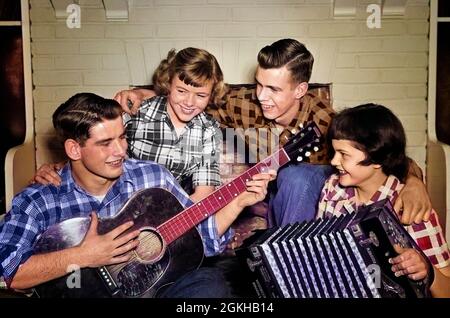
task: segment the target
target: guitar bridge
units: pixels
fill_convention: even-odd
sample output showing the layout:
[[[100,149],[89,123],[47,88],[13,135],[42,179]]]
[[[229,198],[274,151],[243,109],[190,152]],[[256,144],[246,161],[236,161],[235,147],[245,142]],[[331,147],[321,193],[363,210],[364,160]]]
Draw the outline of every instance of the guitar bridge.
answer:
[[[102,280],[104,283],[109,292],[112,296],[116,295],[120,290],[118,286],[115,282],[112,277],[109,273],[105,266],[103,266],[98,268],[98,272],[102,279]]]

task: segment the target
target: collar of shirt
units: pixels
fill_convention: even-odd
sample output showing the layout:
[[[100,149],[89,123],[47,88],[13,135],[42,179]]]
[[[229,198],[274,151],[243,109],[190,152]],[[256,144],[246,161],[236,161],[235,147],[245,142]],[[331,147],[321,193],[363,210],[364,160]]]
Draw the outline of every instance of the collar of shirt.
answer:
[[[167,98],[164,96],[155,96],[142,102],[141,106],[139,110],[143,115],[143,117],[150,121],[164,121],[168,116],[166,104],[167,104]]]
[[[294,135],[300,131],[302,125],[305,125],[308,120],[308,116],[311,112],[310,107],[310,99],[315,96],[304,95],[300,100],[299,110],[288,125],[280,132],[279,136],[280,144],[283,145]],[[278,128],[274,120],[268,121],[266,118],[266,121],[271,128],[274,129]]]
[[[67,163],[63,168],[60,173],[61,177],[61,185],[59,189],[58,195],[62,195],[66,194],[75,190],[84,194],[91,196],[88,192],[76,183],[73,177],[70,163]],[[106,195],[103,201],[104,202],[113,197],[121,193],[121,189],[128,184],[132,187],[136,189],[133,178],[130,173],[126,167],[127,160],[125,160],[123,164],[124,166],[123,173],[119,178],[109,190]]]
[[[300,131],[302,126],[306,125],[310,121],[314,119],[310,118],[311,114],[314,113],[313,106],[318,105],[322,103],[319,97],[312,92],[309,92],[303,96],[300,100],[300,105],[297,114],[283,131],[280,135],[280,142],[283,144],[288,141],[291,137]],[[324,110],[327,107],[323,106]],[[317,123],[320,129],[319,122]],[[322,133],[323,132],[321,128]]]
[[[336,173],[330,177],[329,182],[327,182],[328,186],[327,195],[322,199],[325,201],[329,201],[340,202],[345,209],[350,213],[356,210],[361,204],[358,204],[356,200],[356,192],[354,187],[344,187],[340,186],[339,181],[339,177]],[[402,188],[403,188],[403,184],[399,180],[399,179],[392,175],[389,175],[385,182],[381,185],[371,198],[365,205],[369,205],[387,198],[394,202]]]

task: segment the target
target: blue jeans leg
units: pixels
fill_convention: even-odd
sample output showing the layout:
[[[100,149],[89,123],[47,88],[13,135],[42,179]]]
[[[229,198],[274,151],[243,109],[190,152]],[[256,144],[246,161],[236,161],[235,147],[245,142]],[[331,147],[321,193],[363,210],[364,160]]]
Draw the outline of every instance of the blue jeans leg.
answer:
[[[231,295],[230,289],[221,270],[216,268],[202,267],[198,269],[190,272],[180,278],[174,283],[158,293],[157,297],[160,298],[229,298]]]
[[[292,165],[284,168],[280,170],[277,178],[277,192],[270,197],[269,205],[268,226],[283,226],[291,223],[311,220],[315,217],[319,198],[326,179],[330,176],[333,171],[333,167],[326,165],[315,165],[306,164]]]

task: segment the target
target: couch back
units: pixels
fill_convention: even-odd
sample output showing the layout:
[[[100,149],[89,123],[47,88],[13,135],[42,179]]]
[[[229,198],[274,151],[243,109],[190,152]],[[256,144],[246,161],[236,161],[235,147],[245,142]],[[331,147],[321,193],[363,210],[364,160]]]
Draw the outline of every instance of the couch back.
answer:
[[[248,99],[250,102],[258,104],[256,97],[256,84],[228,84],[229,88],[228,95],[236,96],[240,96],[242,98]],[[331,104],[332,100],[332,83],[309,83],[308,92],[314,92],[315,95],[320,97],[327,101]],[[133,88],[153,89],[153,85],[143,85],[141,86],[134,86]]]
[[[242,155],[236,153],[232,154],[224,153],[227,158],[221,158],[221,163],[220,167],[221,171],[222,183],[224,184],[232,180],[247,169],[249,166],[246,162],[245,164],[246,158],[240,157]],[[256,97],[256,84],[229,84],[228,101],[230,103],[245,103],[258,105],[258,101]],[[330,104],[332,104],[332,83],[309,83],[308,91],[328,102]],[[153,85],[146,85],[144,86],[136,86],[135,88],[153,89]],[[245,153],[248,153],[247,149]],[[223,134],[224,138],[225,134]]]

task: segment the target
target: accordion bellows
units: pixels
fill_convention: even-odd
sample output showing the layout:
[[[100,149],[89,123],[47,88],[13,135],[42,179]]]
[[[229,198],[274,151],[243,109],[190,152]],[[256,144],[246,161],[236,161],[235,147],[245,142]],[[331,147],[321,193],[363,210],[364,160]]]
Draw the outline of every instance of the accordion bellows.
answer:
[[[395,277],[388,260],[397,255],[394,249],[394,243],[406,248],[414,248],[421,252],[416,243],[399,222],[389,201],[385,200],[369,206],[362,207],[355,213],[335,217],[318,219],[313,221],[293,224],[282,227],[276,227],[257,233],[248,239],[241,248],[236,251],[237,256],[245,263],[250,281],[259,297],[282,298],[423,298],[429,296],[429,281],[412,281],[405,276]]]

